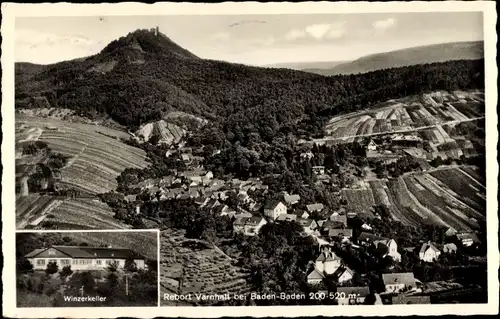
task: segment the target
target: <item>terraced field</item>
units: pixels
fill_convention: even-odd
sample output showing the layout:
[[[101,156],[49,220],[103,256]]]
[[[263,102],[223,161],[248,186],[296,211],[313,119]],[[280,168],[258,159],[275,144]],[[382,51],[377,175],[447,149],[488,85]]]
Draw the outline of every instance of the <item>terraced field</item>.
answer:
[[[37,140],[45,142],[53,152],[60,153],[69,157],[68,163],[61,170],[61,179],[59,183],[63,188],[76,189],[89,196],[110,191],[117,187],[116,177],[126,168],[131,167],[142,168],[148,165],[144,151],[123,143],[118,139],[130,137],[127,133],[101,126],[80,123],[66,122],[48,118],[32,117],[16,114],[16,140],[18,149],[23,141],[33,141]],[[74,199],[60,198],[47,195],[29,194],[26,181],[29,175],[33,172],[36,165],[45,161],[43,154],[34,155],[23,155],[19,151],[16,155],[16,191],[18,195],[16,201],[16,224],[18,228],[33,227],[43,228],[43,223],[50,223],[59,229],[92,229],[127,228],[127,226],[115,220],[110,208],[104,204],[90,199]]]
[[[121,222],[113,217],[114,215],[110,207],[96,199],[76,199],[46,195],[30,194],[31,195],[18,197],[16,205],[16,224],[18,229],[26,228],[72,230],[85,229],[126,229],[131,227]],[[50,227],[45,226],[50,224]]]
[[[30,130],[34,128],[43,132],[35,138],[47,143],[50,149],[54,151],[70,157],[68,164],[61,171],[63,184],[90,194],[102,193],[116,188],[116,178],[126,167],[134,167],[141,168],[147,165],[145,154],[142,150],[122,143],[118,138],[129,138],[127,133],[99,126],[79,123],[71,123],[50,119],[30,117],[24,117],[20,115],[17,120],[20,128],[24,126],[24,130]]]
[[[56,226],[59,229],[69,230],[102,229],[128,229],[130,226],[114,218],[114,213],[108,205],[97,200],[87,199],[75,199],[67,198],[60,205],[50,211],[44,221]],[[42,223],[41,229],[44,228]]]
[[[438,130],[436,139],[449,138],[440,136],[444,131],[440,126],[447,123],[461,122],[483,117],[485,113],[484,100],[484,93],[480,91],[463,92],[456,91],[454,92],[438,92],[389,101],[381,104],[379,108],[339,116],[331,119],[325,127],[326,136],[324,140],[339,140],[345,142],[352,142],[366,136],[371,136],[380,134],[408,132],[434,127]]]
[[[46,196],[35,194],[29,194],[31,195],[19,197],[16,201],[16,228],[24,228],[28,226],[56,206],[60,205],[61,199],[53,196]]]
[[[141,136],[145,141],[149,141],[152,136],[157,136],[160,142],[167,144],[178,143],[181,139],[186,133],[183,129],[176,125],[163,120],[153,122],[145,125],[138,130],[137,135]]]
[[[474,167],[452,167],[435,170],[429,172],[409,175],[395,179],[371,181],[366,189],[356,190],[343,189],[343,194],[347,201],[349,208],[353,207],[355,211],[365,213],[373,205],[387,205],[393,219],[400,221],[404,224],[417,226],[422,223],[432,223],[463,230],[477,229],[486,219],[486,202],[484,180]]]
[[[160,249],[160,263],[161,267],[160,278],[162,293],[181,293],[193,292],[206,294],[241,293],[241,294],[248,293],[253,288],[247,283],[248,273],[234,264],[230,258],[208,244],[201,241],[188,239],[185,238],[182,231],[166,230],[161,232]],[[162,301],[162,305],[168,306],[177,305],[167,301]]]

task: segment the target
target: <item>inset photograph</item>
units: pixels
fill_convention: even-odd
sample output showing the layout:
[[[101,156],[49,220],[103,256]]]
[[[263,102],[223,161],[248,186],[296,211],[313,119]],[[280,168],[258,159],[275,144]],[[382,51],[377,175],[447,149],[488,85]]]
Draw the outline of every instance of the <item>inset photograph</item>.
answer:
[[[102,232],[80,232],[20,233],[16,234],[17,307],[133,307],[158,306],[158,232],[151,231]]]

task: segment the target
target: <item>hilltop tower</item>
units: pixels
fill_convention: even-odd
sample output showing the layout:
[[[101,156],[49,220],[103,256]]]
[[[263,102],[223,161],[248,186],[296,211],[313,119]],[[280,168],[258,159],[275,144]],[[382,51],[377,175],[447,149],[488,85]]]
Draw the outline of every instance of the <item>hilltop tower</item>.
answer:
[[[155,36],[158,36],[159,34],[159,26],[156,26],[155,29]]]

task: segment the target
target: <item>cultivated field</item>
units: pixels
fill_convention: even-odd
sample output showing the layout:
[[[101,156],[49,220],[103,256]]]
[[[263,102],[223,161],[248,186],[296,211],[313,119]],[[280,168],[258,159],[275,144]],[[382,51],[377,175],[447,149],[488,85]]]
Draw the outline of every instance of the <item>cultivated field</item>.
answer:
[[[152,136],[157,136],[160,142],[167,144],[178,143],[181,139],[186,133],[183,129],[176,125],[165,121],[161,119],[160,121],[149,123],[145,125],[139,130],[137,131],[137,135],[143,137],[145,141],[149,141]]]
[[[127,133],[95,125],[76,123],[69,123],[57,120],[23,116],[19,115],[15,122],[19,133],[15,136],[23,137],[27,135],[30,140],[39,140],[47,143],[51,150],[70,157],[68,164],[61,170],[62,176],[62,184],[75,189],[91,194],[103,193],[116,188],[116,177],[127,167],[144,168],[147,164],[144,151],[121,142],[118,138],[129,138]],[[23,155],[15,165],[22,164],[25,160]]]
[[[449,138],[440,126],[449,123],[456,123],[484,117],[485,112],[484,101],[484,93],[480,91],[463,92],[456,91],[454,92],[438,92],[389,101],[381,104],[378,108],[348,114],[332,118],[325,127],[326,136],[324,140],[331,140],[341,142],[352,142],[367,136],[395,133],[409,132],[417,130],[436,128],[437,132],[435,138],[443,143]]]
[[[126,168],[131,167],[141,168],[147,166],[145,152],[140,149],[124,144],[118,138],[129,138],[127,133],[101,126],[87,124],[66,122],[48,118],[28,117],[17,113],[16,124],[16,148],[22,149],[21,145],[27,141],[44,141],[53,152],[60,153],[69,157],[67,165],[61,169],[61,179],[59,183],[62,188],[76,189],[89,196],[113,190],[117,187],[116,177]],[[125,225],[114,220],[112,210],[104,204],[90,199],[71,199],[46,195],[29,194],[27,187],[28,176],[33,173],[37,164],[42,163],[46,160],[43,154],[35,155],[24,155],[20,150],[16,152],[16,223],[18,228],[33,227],[49,222],[61,229],[126,228]]]
[[[186,239],[181,231],[166,230],[161,232],[160,249],[160,262],[161,268],[160,277],[162,294],[166,292],[173,293],[185,293],[192,292],[207,294],[240,293],[246,293],[251,291],[251,287],[247,280],[249,274],[239,267],[234,265],[232,260],[220,251],[212,247],[208,244],[198,240]],[[170,301],[162,301],[162,305],[176,305]]]
[[[386,205],[389,209],[392,218],[400,221],[404,224],[417,226],[422,223],[433,223],[462,230],[477,229],[486,219],[486,203],[484,178],[472,167],[447,167],[438,169],[434,169],[426,173],[410,174],[395,179],[370,181],[366,187],[359,189],[344,189],[342,192],[348,203],[349,208],[360,213],[370,214],[370,208],[374,205]]]
[[[121,229],[130,228],[130,226],[114,218],[114,213],[108,205],[96,199],[75,199],[67,198],[60,205],[48,212],[40,228],[44,228],[45,223],[49,223],[59,229],[69,230],[100,229]]]
[[[58,229],[67,230],[90,229],[126,229],[131,227],[114,218],[114,214],[109,206],[96,199],[77,199],[46,195],[30,194],[31,195],[19,197],[16,203],[16,222],[17,228]]]

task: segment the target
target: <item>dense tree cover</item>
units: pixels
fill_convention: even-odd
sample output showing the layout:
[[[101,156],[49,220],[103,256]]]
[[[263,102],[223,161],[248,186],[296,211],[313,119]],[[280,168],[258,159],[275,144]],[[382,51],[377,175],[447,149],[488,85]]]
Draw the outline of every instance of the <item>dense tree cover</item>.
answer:
[[[318,252],[318,248],[312,237],[303,237],[301,226],[294,222],[285,222],[283,223],[270,223],[263,226],[258,237],[250,238],[245,238],[242,236],[236,236],[235,241],[241,253],[240,263],[250,268],[251,274],[251,280],[255,287],[257,293],[265,293],[278,294],[282,292],[288,293],[307,292],[311,290],[305,283],[305,279],[308,269],[309,261],[315,259]],[[288,304],[304,304],[304,300],[269,300],[255,301],[259,305]],[[314,301],[306,301],[306,303],[314,304]]]
[[[373,169],[375,174],[380,178],[394,177],[395,178],[409,172],[422,171],[422,163],[414,157],[408,155],[404,155],[396,160],[395,162],[391,162],[387,164],[382,161],[373,160],[368,162]]]
[[[69,157],[66,156],[60,153],[55,152],[50,149],[45,142],[39,141],[23,144],[23,154],[36,155],[43,151],[46,159],[43,163],[37,163],[34,172],[29,175],[27,181],[29,192],[38,192],[47,190],[54,191],[54,182],[56,179],[55,175],[61,173],[58,171],[67,164]]]
[[[138,168],[126,168],[117,178],[118,187],[117,191],[126,194],[136,194],[140,191],[134,188],[133,186],[149,178],[160,178],[167,175],[173,175],[175,170],[181,171],[186,169],[186,165],[182,160],[179,154],[174,154],[170,157],[166,157],[165,154],[170,147],[164,144],[156,145],[150,142],[141,144],[136,142],[135,140],[130,140],[126,143],[144,150],[150,163],[147,167],[142,169]]]
[[[48,146],[45,142],[41,141],[30,141],[22,144],[22,154],[25,155],[34,155],[38,154],[43,151],[47,152],[48,150],[49,152]]]
[[[477,88],[484,87],[483,61],[456,61],[390,69],[355,75],[326,77],[305,72],[281,69],[252,67],[224,62],[198,59],[163,36],[155,37],[151,32],[138,31],[122,39],[113,42],[99,54],[82,60],[63,62],[49,66],[26,81],[19,83],[16,89],[19,100],[24,96],[46,96],[49,103],[74,109],[83,114],[91,115],[92,111],[107,114],[120,123],[130,127],[136,127],[142,123],[159,119],[165,108],[174,109],[203,116],[215,123],[206,130],[218,127],[225,138],[231,142],[244,142],[252,133],[265,142],[292,131],[298,135],[310,136],[320,128],[323,118],[345,112],[351,112],[391,98],[397,98],[426,91]],[[117,62],[110,72],[88,72],[97,66]]]

